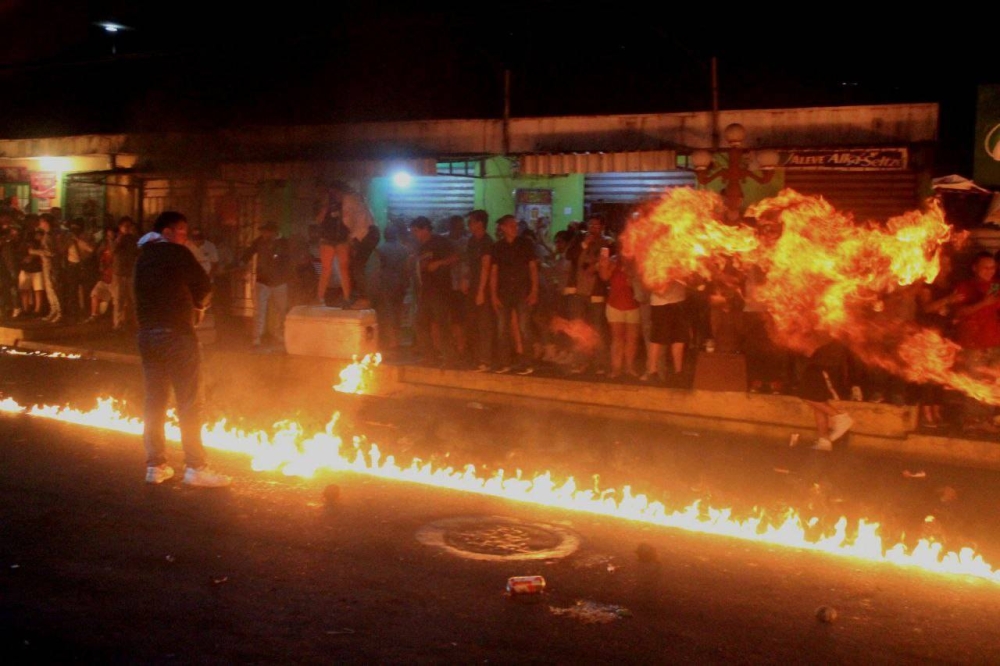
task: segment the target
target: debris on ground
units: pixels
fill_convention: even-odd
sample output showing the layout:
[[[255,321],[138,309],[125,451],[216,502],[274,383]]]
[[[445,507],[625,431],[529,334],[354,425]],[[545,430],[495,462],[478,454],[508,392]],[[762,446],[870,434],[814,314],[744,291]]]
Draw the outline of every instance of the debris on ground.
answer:
[[[908,470],[904,470],[902,473],[903,477],[908,478],[912,478],[919,479],[926,478],[926,472],[922,471],[915,472],[911,472]]]
[[[837,613],[836,609],[830,606],[824,606],[819,607],[815,613],[817,620],[823,623],[833,623],[837,618]]]
[[[479,402],[472,401],[467,403],[466,407],[472,409],[480,410],[484,410],[485,406]]]
[[[174,563],[176,559],[175,556],[169,554],[165,556],[165,560],[170,563]]]
[[[606,624],[619,619],[632,617],[632,611],[622,606],[611,604],[604,604],[587,600],[578,600],[574,605],[567,608],[548,607],[551,613],[560,616],[567,616],[578,620],[586,624]]]
[[[784,468],[774,467],[773,471],[780,474],[789,474],[790,470]]]
[[[229,580],[228,576],[219,576],[215,577],[212,577],[211,582],[215,585],[220,585],[225,583]]]
[[[347,635],[356,634],[355,630],[348,628],[338,628],[340,629],[326,630],[324,633],[327,635]]]
[[[701,437],[701,433],[700,432],[692,431],[682,431],[681,434],[686,436],[697,437]]]
[[[511,596],[528,595],[536,595],[544,593],[546,586],[546,582],[543,576],[537,575],[528,575],[524,576],[509,577],[506,588],[507,594]]]

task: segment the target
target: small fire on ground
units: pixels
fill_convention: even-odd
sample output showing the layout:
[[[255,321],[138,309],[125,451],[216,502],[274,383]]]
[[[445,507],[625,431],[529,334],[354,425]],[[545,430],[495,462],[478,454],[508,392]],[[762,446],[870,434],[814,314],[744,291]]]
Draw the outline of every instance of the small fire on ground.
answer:
[[[333,386],[335,391],[344,393],[363,394],[370,390],[374,369],[380,365],[382,358],[380,353],[366,354],[360,363],[354,355],[353,362],[342,370],[339,374],[340,383]]]

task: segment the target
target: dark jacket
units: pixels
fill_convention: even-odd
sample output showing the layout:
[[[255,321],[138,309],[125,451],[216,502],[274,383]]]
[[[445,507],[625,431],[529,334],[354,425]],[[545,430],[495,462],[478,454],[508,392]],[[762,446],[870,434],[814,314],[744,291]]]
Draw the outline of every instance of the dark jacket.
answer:
[[[169,329],[194,332],[194,309],[205,309],[210,302],[211,286],[209,278],[192,254],[185,246],[161,240],[146,240],[154,234],[147,234],[140,242],[140,252],[135,266],[134,283],[136,302],[136,311],[140,329]]]

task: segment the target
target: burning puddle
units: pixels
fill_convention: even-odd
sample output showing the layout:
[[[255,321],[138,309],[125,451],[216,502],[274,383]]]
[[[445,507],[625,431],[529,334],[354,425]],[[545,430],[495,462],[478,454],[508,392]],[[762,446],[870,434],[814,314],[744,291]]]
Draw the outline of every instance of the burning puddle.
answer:
[[[497,516],[472,516],[440,520],[421,528],[416,535],[417,540],[426,545],[437,547],[450,554],[467,559],[491,561],[548,560],[563,558],[575,552],[579,548],[580,540],[578,536],[565,528],[550,524],[524,521],[513,518]]]

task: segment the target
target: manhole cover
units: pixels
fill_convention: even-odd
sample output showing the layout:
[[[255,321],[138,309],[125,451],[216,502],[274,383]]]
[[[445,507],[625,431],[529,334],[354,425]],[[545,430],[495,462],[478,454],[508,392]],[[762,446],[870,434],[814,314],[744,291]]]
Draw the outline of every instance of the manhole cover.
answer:
[[[424,544],[439,547],[454,555],[469,559],[498,561],[552,559],[566,557],[579,548],[579,537],[567,529],[550,524],[521,521],[516,519],[496,516],[476,516],[440,520],[421,528],[416,535],[417,540]]]

